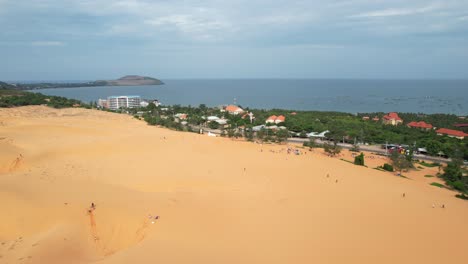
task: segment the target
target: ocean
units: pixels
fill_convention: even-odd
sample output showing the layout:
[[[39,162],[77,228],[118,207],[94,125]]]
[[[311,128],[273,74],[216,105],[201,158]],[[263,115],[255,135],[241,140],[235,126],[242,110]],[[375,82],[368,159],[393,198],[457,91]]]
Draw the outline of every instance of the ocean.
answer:
[[[164,85],[152,86],[129,86],[44,89],[33,91],[49,95],[54,95],[77,99],[86,102],[95,101],[100,98],[104,99],[112,95],[139,95],[145,99],[157,99],[167,105],[174,104],[198,106],[200,104],[215,106],[235,103],[243,107],[262,109],[278,108],[296,110],[338,111],[352,113],[375,112],[389,112],[442,113],[461,115],[468,115],[468,80],[368,80],[320,79],[207,79],[179,80],[163,80]]]

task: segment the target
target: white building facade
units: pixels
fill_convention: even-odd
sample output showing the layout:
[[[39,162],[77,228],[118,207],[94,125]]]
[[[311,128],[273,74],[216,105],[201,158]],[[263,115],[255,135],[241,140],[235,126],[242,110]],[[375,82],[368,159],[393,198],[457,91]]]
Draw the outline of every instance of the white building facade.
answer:
[[[111,96],[107,98],[107,102],[109,109],[114,110],[116,110],[122,108],[135,108],[140,107],[140,104],[141,100],[140,96]]]

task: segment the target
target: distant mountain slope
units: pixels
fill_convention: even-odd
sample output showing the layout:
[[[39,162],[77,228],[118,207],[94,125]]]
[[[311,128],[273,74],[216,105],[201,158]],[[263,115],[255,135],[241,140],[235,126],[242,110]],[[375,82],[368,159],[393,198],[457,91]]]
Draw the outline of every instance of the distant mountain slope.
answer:
[[[123,77],[116,80],[98,81],[96,82],[106,82],[107,87],[108,86],[129,86],[136,85],[134,86],[143,85],[159,85],[163,84],[163,82],[157,79],[150,77],[134,75],[128,75]]]
[[[12,89],[16,89],[17,87],[13,85],[3,82],[0,81],[0,88],[1,90]]]
[[[101,80],[89,82],[79,83],[49,83],[51,82],[43,83],[22,83],[8,84],[0,81],[0,89],[28,90],[40,89],[61,88],[71,88],[86,87],[109,86],[132,86],[155,85],[160,85],[165,84],[158,79],[150,77],[145,76],[133,75],[128,75],[123,77],[116,80]]]

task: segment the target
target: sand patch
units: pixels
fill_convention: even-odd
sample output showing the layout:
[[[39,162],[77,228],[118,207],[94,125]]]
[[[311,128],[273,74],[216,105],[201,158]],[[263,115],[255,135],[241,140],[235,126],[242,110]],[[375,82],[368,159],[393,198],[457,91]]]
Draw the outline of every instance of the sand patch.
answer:
[[[455,198],[451,191],[430,186],[424,174],[434,174],[433,168],[410,172],[407,179],[372,169],[386,160],[366,159],[369,168],[357,166],[339,159],[351,159],[346,150],[339,158],[331,158],[316,150],[310,152],[301,148],[302,155],[287,154],[288,145],[263,145],[177,132],[149,126],[129,116],[83,109],[53,109],[45,107],[22,107],[10,109],[0,109],[0,118],[6,125],[1,128],[1,146],[0,199],[4,208],[0,212],[0,262],[19,263],[190,263],[455,263],[468,257],[465,246],[467,242],[468,203]],[[9,169],[20,153],[24,158],[13,164],[14,170]],[[88,213],[92,202],[96,209]]]

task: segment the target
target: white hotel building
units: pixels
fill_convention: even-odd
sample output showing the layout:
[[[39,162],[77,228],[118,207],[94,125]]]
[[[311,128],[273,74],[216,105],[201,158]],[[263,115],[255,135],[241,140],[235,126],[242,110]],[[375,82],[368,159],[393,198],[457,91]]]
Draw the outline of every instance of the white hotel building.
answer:
[[[116,110],[122,108],[133,108],[140,107],[140,104],[141,100],[140,96],[111,96],[107,98],[107,104],[109,109]]]

